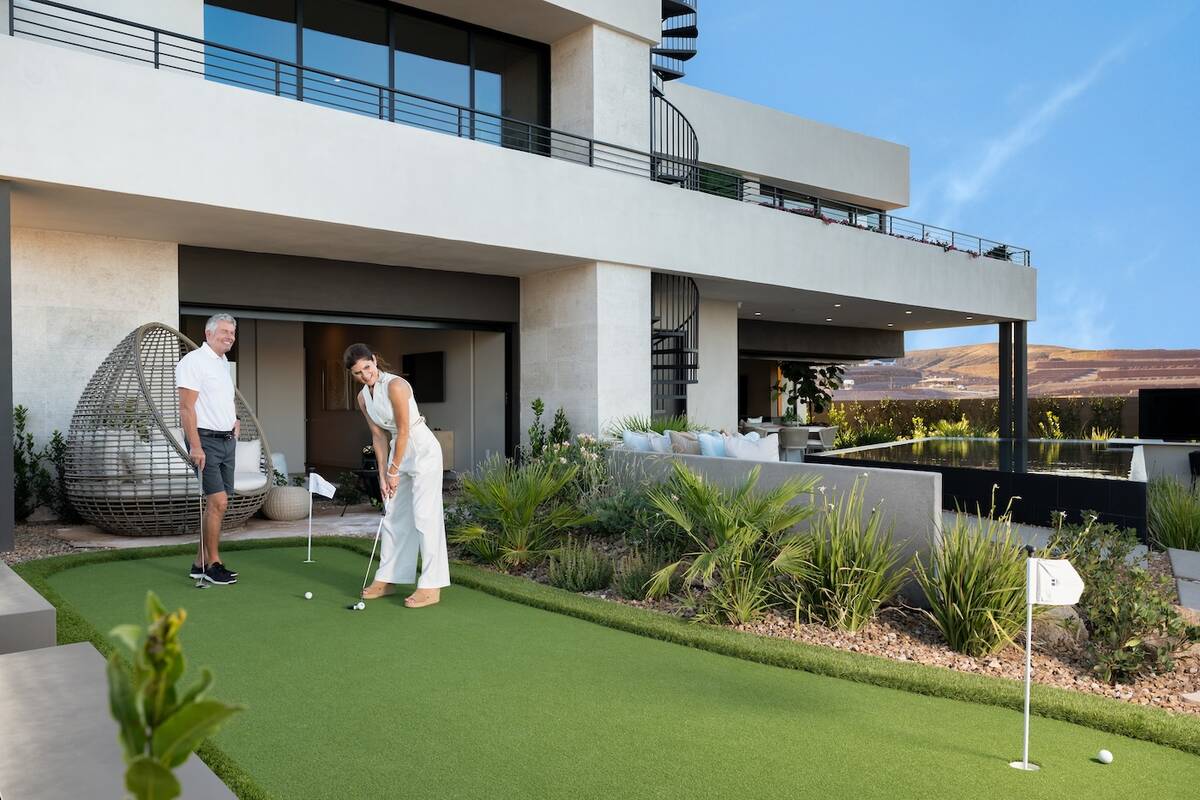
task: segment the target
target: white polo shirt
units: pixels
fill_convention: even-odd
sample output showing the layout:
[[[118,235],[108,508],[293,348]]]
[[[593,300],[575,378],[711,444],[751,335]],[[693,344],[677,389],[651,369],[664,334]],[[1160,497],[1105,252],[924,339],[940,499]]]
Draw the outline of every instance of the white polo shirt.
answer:
[[[228,359],[223,355],[219,356],[205,343],[201,347],[186,354],[176,365],[176,387],[198,391],[199,395],[195,405],[198,427],[218,431],[232,431],[236,421],[235,389],[230,373]]]

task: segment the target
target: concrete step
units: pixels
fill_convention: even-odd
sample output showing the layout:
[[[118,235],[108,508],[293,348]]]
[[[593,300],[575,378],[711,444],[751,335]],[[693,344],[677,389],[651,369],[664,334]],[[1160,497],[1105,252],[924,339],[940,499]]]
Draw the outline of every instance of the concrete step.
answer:
[[[116,722],[109,715],[105,661],[90,643],[79,643],[0,656],[0,728],[5,746],[0,747],[0,796],[6,800],[70,800],[126,797],[123,780],[125,768]],[[194,754],[174,772],[183,788],[182,796],[191,800],[233,800],[235,796]]]
[[[0,654],[18,652],[55,646],[56,642],[56,609],[31,587],[7,565],[0,561]]]

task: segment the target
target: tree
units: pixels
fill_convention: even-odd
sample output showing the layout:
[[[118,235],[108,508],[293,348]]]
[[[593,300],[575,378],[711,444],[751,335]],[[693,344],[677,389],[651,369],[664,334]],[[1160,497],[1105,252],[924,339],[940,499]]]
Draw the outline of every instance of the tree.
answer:
[[[798,403],[803,401],[812,413],[820,413],[826,410],[832,399],[832,391],[841,387],[844,370],[842,366],[833,364],[821,365],[803,361],[782,361],[778,364],[783,380],[773,386],[775,392],[786,396],[788,404],[788,416],[795,419],[798,415]]]

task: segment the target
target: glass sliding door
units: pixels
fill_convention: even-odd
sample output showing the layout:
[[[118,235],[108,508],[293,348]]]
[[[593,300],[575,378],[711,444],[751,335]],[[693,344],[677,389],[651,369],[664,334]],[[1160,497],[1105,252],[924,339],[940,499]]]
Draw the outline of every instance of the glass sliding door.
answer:
[[[387,87],[389,80],[387,11],[384,7],[361,0],[303,0],[303,94],[306,101],[383,118],[388,117],[389,93],[377,87]],[[311,68],[323,71],[312,73]]]
[[[209,45],[204,46],[203,73],[207,79],[238,86],[292,97],[296,97],[296,76],[294,68],[282,65],[277,71],[275,59],[296,63],[296,0],[206,0],[204,7],[204,39],[268,57],[260,58]],[[194,58],[194,54],[182,52],[172,53],[172,45],[163,44],[163,58]]]
[[[462,136],[470,135],[470,117],[447,104],[467,108],[471,107],[470,33],[465,29],[422,16],[394,10],[392,23],[394,35],[394,87],[403,92],[421,97],[396,96],[396,120],[405,123]],[[439,102],[430,102],[419,98],[429,98]]]
[[[544,76],[546,72],[545,51],[541,48],[482,32],[473,35],[474,53],[474,108],[508,119],[503,124],[482,115],[477,122],[477,137],[503,146],[538,152],[547,144],[535,128],[512,121],[540,123],[546,118]]]

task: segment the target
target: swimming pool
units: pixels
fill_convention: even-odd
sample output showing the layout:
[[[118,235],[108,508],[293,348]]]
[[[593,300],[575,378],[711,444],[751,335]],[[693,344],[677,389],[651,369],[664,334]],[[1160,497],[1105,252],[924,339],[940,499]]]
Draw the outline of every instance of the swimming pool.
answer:
[[[1079,521],[1082,511],[1096,511],[1101,520],[1136,529],[1144,539],[1146,532],[1146,482],[1131,479],[1133,449],[1108,446],[1105,442],[1074,440],[1016,440],[972,438],[928,438],[807,455],[805,460],[812,462],[939,472],[943,477],[943,508],[973,511],[990,509],[994,486],[997,511],[1002,511],[1011,499],[1014,521],[1047,526],[1054,511],[1067,511],[1068,521]]]

